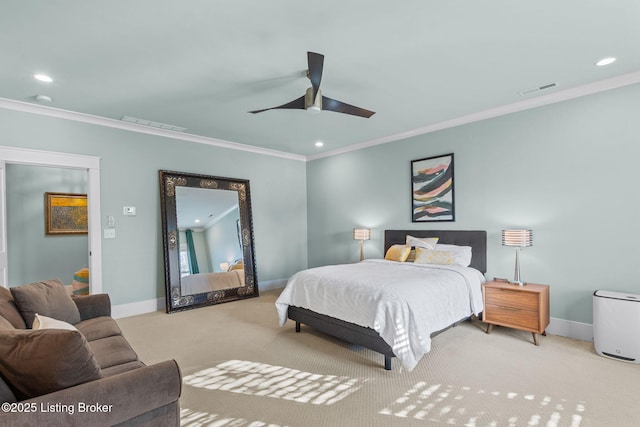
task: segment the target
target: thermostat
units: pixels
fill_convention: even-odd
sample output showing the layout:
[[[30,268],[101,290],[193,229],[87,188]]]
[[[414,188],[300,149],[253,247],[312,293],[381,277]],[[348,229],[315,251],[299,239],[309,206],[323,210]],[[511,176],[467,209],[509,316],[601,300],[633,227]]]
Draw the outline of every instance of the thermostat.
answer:
[[[132,206],[127,206],[123,207],[123,215],[128,216],[135,216],[136,214],[136,207]]]

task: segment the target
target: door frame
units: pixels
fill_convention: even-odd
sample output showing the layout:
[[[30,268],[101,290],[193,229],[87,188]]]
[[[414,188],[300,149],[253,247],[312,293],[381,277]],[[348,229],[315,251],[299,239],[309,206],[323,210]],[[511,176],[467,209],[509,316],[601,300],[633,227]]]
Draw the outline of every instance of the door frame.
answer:
[[[0,274],[1,286],[8,287],[7,254],[6,188],[6,164],[14,164],[55,167],[87,170],[88,176],[88,187],[87,191],[88,207],[88,232],[90,280],[90,294],[102,293],[102,263],[101,230],[100,183],[100,157],[80,155],[12,147],[0,146]]]

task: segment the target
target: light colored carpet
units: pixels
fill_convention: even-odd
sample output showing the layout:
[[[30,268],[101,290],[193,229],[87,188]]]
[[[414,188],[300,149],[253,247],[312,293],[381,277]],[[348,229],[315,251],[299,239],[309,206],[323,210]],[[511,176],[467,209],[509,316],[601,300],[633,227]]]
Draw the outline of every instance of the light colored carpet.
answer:
[[[406,372],[394,358],[392,371],[384,371],[382,355],[328,337],[303,326],[301,333],[296,333],[291,320],[282,328],[278,327],[274,303],[280,291],[269,291],[256,298],[173,314],[157,312],[118,320],[124,334],[144,362],[149,364],[168,359],[177,359],[185,379],[181,400],[182,426],[271,426],[275,427],[342,426],[523,426],[620,427],[640,425],[640,366],[601,357],[594,352],[592,343],[550,335],[540,338],[540,346],[533,345],[530,333],[496,327],[490,335],[484,334],[484,324],[478,321],[466,322],[434,338],[432,351],[423,358],[413,372]]]

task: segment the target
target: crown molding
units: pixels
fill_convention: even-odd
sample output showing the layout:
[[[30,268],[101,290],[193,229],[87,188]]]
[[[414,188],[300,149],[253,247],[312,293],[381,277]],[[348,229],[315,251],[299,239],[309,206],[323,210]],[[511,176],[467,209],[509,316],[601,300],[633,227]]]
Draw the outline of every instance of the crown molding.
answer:
[[[312,155],[306,156],[269,149],[181,132],[146,126],[98,116],[30,103],[0,98],[0,108],[30,113],[146,134],[209,145],[213,146],[300,161],[310,161],[342,154],[392,142],[472,123],[561,102],[622,87],[640,83],[640,71],[634,72],[547,94],[439,122],[418,128]]]
[[[0,108],[62,119],[118,129],[133,132],[192,142],[236,150],[245,151],[260,154],[300,161],[306,161],[305,156],[238,143],[186,133],[151,127],[133,123],[82,113],[46,106],[3,98],[0,98]]]
[[[506,115],[556,103],[602,92],[622,87],[640,83],[640,71],[634,72],[559,91],[529,99],[489,109],[447,120],[411,130],[364,142],[305,157],[307,161],[311,161],[371,147],[455,127]]]

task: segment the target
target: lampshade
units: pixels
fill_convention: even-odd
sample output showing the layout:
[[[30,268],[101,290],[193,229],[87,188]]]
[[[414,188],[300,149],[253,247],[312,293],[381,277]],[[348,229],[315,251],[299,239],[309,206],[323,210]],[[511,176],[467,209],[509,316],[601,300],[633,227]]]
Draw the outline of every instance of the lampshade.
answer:
[[[523,247],[528,247],[532,245],[532,230],[509,229],[511,230],[502,230],[502,246]]]
[[[357,228],[355,229],[354,230],[353,235],[354,240],[361,240],[361,241],[370,239],[370,229],[362,228]]]

